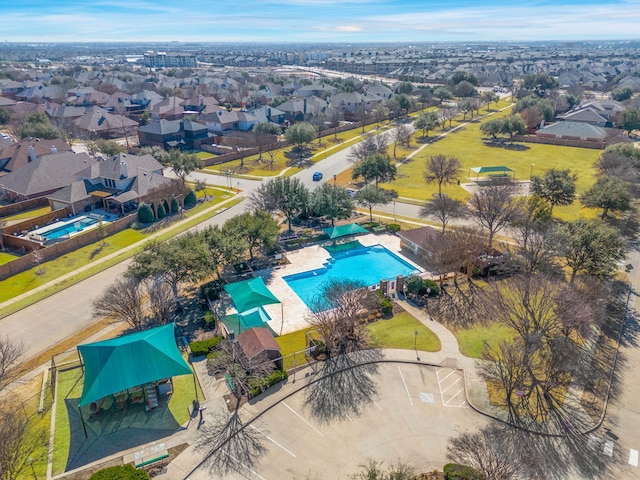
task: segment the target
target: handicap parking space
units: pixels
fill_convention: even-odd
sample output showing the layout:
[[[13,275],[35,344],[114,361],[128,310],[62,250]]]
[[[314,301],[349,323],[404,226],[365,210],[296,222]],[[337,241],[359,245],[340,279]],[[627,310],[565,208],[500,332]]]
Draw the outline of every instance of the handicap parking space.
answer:
[[[464,376],[462,371],[460,370],[449,368],[436,368],[435,372],[438,384],[438,388],[442,405],[446,407],[453,407],[464,408],[468,407],[465,396],[464,387]]]

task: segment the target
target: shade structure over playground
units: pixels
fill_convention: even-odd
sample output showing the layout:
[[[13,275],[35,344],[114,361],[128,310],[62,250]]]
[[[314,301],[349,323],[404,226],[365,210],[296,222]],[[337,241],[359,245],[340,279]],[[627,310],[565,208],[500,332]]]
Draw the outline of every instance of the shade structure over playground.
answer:
[[[469,170],[474,172],[478,175],[505,174],[511,173],[514,171],[508,167],[504,166],[482,166],[478,167],[473,167]]]
[[[224,289],[230,296],[238,312],[242,314],[248,311],[265,305],[281,303],[266,286],[261,277],[250,279],[225,285]]]
[[[84,381],[83,390],[79,405],[84,406],[119,391],[159,380],[181,375],[192,374],[192,370],[182,356],[177,346],[174,334],[174,323],[104,341],[77,346],[84,364]]]
[[[363,233],[368,233],[367,230],[356,223],[321,229],[323,232],[328,235],[330,239],[333,239],[345,236],[358,234]]]

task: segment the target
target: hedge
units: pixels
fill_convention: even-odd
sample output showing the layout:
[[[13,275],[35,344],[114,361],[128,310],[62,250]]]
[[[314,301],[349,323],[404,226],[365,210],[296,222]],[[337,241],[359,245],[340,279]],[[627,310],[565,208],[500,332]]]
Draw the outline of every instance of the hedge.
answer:
[[[188,194],[186,196],[184,200],[184,204],[186,207],[190,207],[195,205],[197,201],[197,199],[195,193],[191,189]]]
[[[151,478],[145,470],[137,470],[130,464],[125,465],[116,466],[103,469],[93,474],[89,480],[147,480]]]
[[[166,210],[162,203],[160,203],[157,208],[157,215],[158,219],[160,219],[166,216]]]
[[[173,214],[178,213],[179,209],[179,204],[176,198],[174,197],[171,198],[170,207],[170,212]]]
[[[138,209],[138,221],[144,224],[151,223],[155,220],[153,211],[148,204],[142,203]]]
[[[206,355],[218,345],[224,338],[220,336],[216,336],[205,340],[190,342],[189,346],[193,356],[196,357]]]
[[[445,476],[445,480],[486,480],[485,476],[474,468],[468,466],[457,464],[451,463],[445,465],[443,469]]]
[[[253,398],[258,395],[267,389],[271,386],[287,379],[289,375],[284,371],[279,370],[275,370],[267,376],[252,380],[249,383],[249,388],[250,394]]]

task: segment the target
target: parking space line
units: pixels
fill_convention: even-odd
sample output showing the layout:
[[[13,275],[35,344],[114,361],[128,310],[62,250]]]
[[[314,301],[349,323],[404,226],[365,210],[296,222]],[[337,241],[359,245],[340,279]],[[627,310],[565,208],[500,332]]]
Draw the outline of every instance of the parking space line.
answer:
[[[373,402],[379,410],[379,411],[383,411],[382,407],[374,400],[373,401]]]
[[[398,365],[398,370],[404,386],[406,392],[409,399],[410,405],[413,406],[413,402],[408,388],[403,375],[399,366]]]
[[[321,436],[324,436],[324,434],[318,430],[310,423],[308,421],[295,411],[288,405],[284,402],[281,403],[308,426],[318,434]]]
[[[450,406],[449,404],[451,403],[453,399],[461,393],[462,393],[462,390],[460,390],[456,393],[451,397],[450,397],[448,401],[444,406]]]
[[[251,427],[270,441],[276,445],[295,458],[297,458],[295,454],[279,443],[268,435],[257,428],[255,426],[251,425]]]
[[[345,417],[350,421],[353,422],[353,419],[348,415],[350,414],[344,413]]]
[[[223,453],[234,461],[241,467],[248,471],[252,474],[257,477],[261,480],[266,480],[266,479],[252,469],[243,464],[237,459],[233,456],[225,452],[223,452]],[[239,473],[244,476],[241,472],[237,472]]]
[[[463,379],[459,378],[457,380],[443,390],[442,391],[443,393],[450,389],[450,388],[454,386],[462,380]]]
[[[639,454],[638,450],[630,449],[629,459],[628,463],[634,467],[638,467],[638,458]]]
[[[444,377],[444,378],[438,380],[441,382],[445,381],[448,377],[456,373],[456,370],[452,370],[449,374]]]

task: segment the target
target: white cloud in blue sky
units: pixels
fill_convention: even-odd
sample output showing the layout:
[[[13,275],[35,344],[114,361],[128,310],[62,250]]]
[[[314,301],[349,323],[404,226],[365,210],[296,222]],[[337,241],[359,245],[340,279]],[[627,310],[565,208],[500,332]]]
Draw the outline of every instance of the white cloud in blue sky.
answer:
[[[447,1],[415,0],[248,0],[242,1],[176,0],[26,0],[12,3],[7,0],[0,3],[0,41],[200,41],[223,42],[368,42],[401,41],[414,42],[447,41],[640,39],[640,0],[555,0],[534,0],[522,2],[451,0]]]

